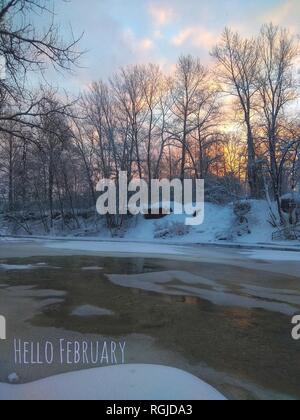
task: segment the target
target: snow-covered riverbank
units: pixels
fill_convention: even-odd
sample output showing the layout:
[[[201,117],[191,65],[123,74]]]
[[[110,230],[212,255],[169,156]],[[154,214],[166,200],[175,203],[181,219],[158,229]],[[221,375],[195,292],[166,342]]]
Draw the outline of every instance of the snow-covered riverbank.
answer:
[[[179,370],[163,366],[147,365],[122,365],[103,368],[98,368],[60,375],[25,385],[12,385],[0,384],[0,399],[5,400],[119,400],[132,400],[136,401],[149,400],[219,400],[226,400],[221,394],[210,386],[194,376]]]
[[[273,235],[275,230],[269,222],[270,218],[270,210],[268,204],[264,201],[251,200],[251,210],[247,217],[247,226],[239,226],[233,210],[233,204],[221,205],[206,203],[205,208],[204,223],[199,226],[189,227],[185,226],[186,215],[171,215],[159,220],[145,220],[141,215],[134,218],[118,232],[114,232],[114,239],[118,241],[152,243],[181,244],[219,244],[244,246],[255,245],[263,246],[267,245],[284,246],[300,246],[300,242],[296,241],[273,242]],[[31,233],[30,237],[46,237],[50,239],[74,239],[112,241],[112,233],[107,228],[103,219],[99,219],[96,223],[94,216],[93,219],[81,219],[79,228],[61,230],[61,223],[56,223],[51,234],[45,235],[42,224],[38,222],[30,224]],[[29,236],[27,232],[19,227],[2,223],[0,230],[2,236],[13,235],[17,237]]]
[[[5,250],[14,246],[28,248],[28,245],[38,246],[42,249],[71,251],[76,252],[93,253],[98,252],[108,254],[139,254],[156,256],[187,255],[200,249],[205,248],[206,250],[213,249],[218,249],[222,250],[226,253],[235,250],[254,259],[259,259],[285,261],[300,261],[300,243],[293,241],[274,241],[267,243],[250,243],[222,242],[218,241],[212,242],[200,242],[190,243],[183,240],[179,242],[175,240],[164,241],[160,240],[145,241],[141,240],[129,240],[122,238],[114,238],[102,240],[92,237],[79,238],[77,237],[66,237],[20,236],[2,236],[0,239],[0,257],[5,255]]]

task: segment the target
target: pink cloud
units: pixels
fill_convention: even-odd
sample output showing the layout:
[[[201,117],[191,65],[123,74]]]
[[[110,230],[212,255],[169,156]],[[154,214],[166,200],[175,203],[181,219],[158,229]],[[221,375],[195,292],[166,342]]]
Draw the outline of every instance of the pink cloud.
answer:
[[[213,32],[200,27],[189,27],[184,29],[177,34],[171,39],[171,43],[176,46],[181,46],[187,43],[191,43],[193,46],[200,47],[205,47],[210,48],[216,43],[218,36]]]
[[[174,17],[175,13],[173,9],[170,7],[166,7],[159,5],[154,4],[150,4],[148,11],[153,20],[154,24],[157,26],[164,26],[171,22]]]
[[[141,50],[146,51],[152,49],[153,49],[154,45],[153,41],[151,39],[147,38],[140,40],[138,44],[138,48]]]

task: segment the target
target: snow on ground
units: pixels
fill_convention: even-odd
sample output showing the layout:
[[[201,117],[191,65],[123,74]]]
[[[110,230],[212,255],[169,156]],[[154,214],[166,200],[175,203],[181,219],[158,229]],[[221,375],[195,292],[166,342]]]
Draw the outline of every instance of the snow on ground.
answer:
[[[220,393],[196,377],[180,370],[168,367],[151,365],[121,365],[111,367],[99,368],[60,375],[25,385],[14,385],[0,384],[0,400],[7,400],[127,400],[160,400],[226,400]]]
[[[251,203],[252,209],[249,215],[245,216],[248,218],[251,234],[247,235],[237,238],[237,242],[244,243],[253,243],[251,244],[260,243],[268,243],[272,242],[272,234],[274,233],[274,229],[269,222],[270,218],[270,210],[267,202],[263,201],[258,201],[252,200]]]
[[[231,242],[245,244],[272,243],[272,236],[274,229],[268,221],[270,217],[270,210],[266,201],[251,200],[252,210],[247,216],[251,233],[240,236],[234,236],[233,233],[236,222],[236,218],[233,212],[233,204],[224,206],[208,203],[205,204],[205,209],[204,224],[189,228],[189,233],[182,235],[178,234],[178,229],[176,225],[180,224],[184,226],[187,215],[171,215],[159,220],[146,220],[139,216],[135,224],[124,234],[124,239],[129,240],[141,240],[146,241],[163,240],[181,243],[198,243]],[[170,232],[167,236],[159,236],[160,231],[164,232],[165,228]]]
[[[188,243],[201,242],[210,242],[215,241],[216,236],[218,233],[230,228],[234,218],[232,210],[229,206],[219,206],[208,203],[205,206],[205,214],[204,223],[201,225],[189,228],[190,232],[187,235],[181,236],[172,235],[172,225],[177,224],[184,226],[187,215],[178,215],[172,214],[159,220],[145,220],[142,216],[138,217],[136,224],[126,232],[124,237],[128,240],[140,240],[151,241],[154,239],[163,239],[182,242],[183,241]],[[169,236],[164,238],[162,237],[155,237],[161,229],[164,229],[165,227],[169,228]]]
[[[68,235],[64,232],[59,231],[47,236],[50,239],[60,239],[69,240],[71,243],[64,245],[64,249],[82,250],[82,245],[71,244],[72,239],[112,241],[141,242],[149,242],[154,243],[163,242],[177,244],[213,243],[251,245],[260,244],[279,245],[283,247],[287,245],[300,246],[299,241],[293,241],[273,242],[272,237],[275,230],[269,222],[270,216],[270,210],[267,202],[262,200],[251,200],[251,212],[246,216],[248,220],[249,234],[247,228],[245,232],[239,228],[236,217],[233,210],[234,204],[220,205],[209,203],[205,203],[205,207],[204,224],[197,226],[185,226],[187,214],[179,215],[171,214],[159,220],[147,220],[141,215],[132,218],[126,227],[119,232],[114,232],[115,236],[112,238],[111,233],[102,223],[100,228],[95,231],[95,221],[85,221],[85,229],[74,230],[70,230]],[[27,241],[31,237],[25,238],[5,238],[6,241]],[[94,244],[84,246],[87,251],[98,251]],[[34,230],[33,234],[40,238],[44,235],[43,231]],[[107,245],[107,252],[114,251],[114,245]],[[140,251],[149,251],[149,245],[138,245],[139,251],[141,246],[146,246],[146,249]],[[157,253],[163,251],[156,245]],[[26,232],[17,232],[21,235],[26,235]],[[120,250],[126,252],[127,245],[124,245],[124,250]],[[0,237],[0,244],[4,239]],[[276,215],[276,208],[274,207],[274,211]]]

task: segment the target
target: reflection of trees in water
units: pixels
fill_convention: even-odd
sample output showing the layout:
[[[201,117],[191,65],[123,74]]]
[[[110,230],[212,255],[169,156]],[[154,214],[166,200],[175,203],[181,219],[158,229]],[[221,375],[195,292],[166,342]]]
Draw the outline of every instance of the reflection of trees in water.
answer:
[[[133,288],[131,289],[130,289],[132,294],[136,296],[138,295],[141,296],[152,296],[157,297],[163,302],[171,304],[180,303],[188,305],[201,305],[202,300],[197,297],[189,296],[161,294],[160,292],[153,291],[149,291],[142,289]]]
[[[224,308],[224,315],[229,319],[230,319],[235,326],[241,329],[246,329],[254,325],[256,320],[255,311],[250,309],[235,307],[230,307],[228,308]]]
[[[104,267],[104,272],[108,273],[119,274],[141,274],[150,270],[150,264],[148,259],[138,257],[140,258],[101,258],[99,264]],[[130,250],[128,248],[128,253]]]
[[[192,297],[188,296],[184,298],[184,302],[185,304],[194,305],[198,305],[199,303],[199,299],[195,297]]]
[[[141,274],[139,273],[144,273],[145,261],[145,259],[143,258],[138,258],[135,260],[135,264],[134,264],[136,269],[136,273]]]

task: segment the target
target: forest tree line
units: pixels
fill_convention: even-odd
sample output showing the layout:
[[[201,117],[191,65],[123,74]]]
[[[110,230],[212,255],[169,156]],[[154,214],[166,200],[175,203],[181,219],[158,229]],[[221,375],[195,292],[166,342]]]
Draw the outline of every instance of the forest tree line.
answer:
[[[278,223],[284,223],[279,199],[283,194],[296,189],[300,178],[300,127],[299,123],[297,62],[299,54],[297,38],[284,29],[270,24],[263,26],[256,37],[247,38],[226,28],[211,53],[212,58],[210,66],[205,65],[196,57],[188,55],[180,57],[173,72],[165,72],[156,64],[134,65],[119,69],[109,80],[92,82],[88,90],[73,99],[44,83],[34,90],[28,80],[35,74],[42,75],[49,66],[67,72],[75,69],[80,60],[80,39],[62,40],[59,29],[52,23],[45,32],[40,32],[29,17],[35,12],[50,14],[49,0],[1,0],[0,5],[0,54],[6,64],[6,76],[0,80],[0,201],[2,210],[12,215],[19,213],[37,213],[45,223],[45,230],[50,231],[57,214],[73,213],[75,220],[78,210],[94,208],[97,198],[96,185],[100,178],[117,179],[120,171],[127,172],[129,180],[136,178],[152,179],[205,178],[207,199],[216,202],[225,202],[247,197],[273,200],[277,203]]]

